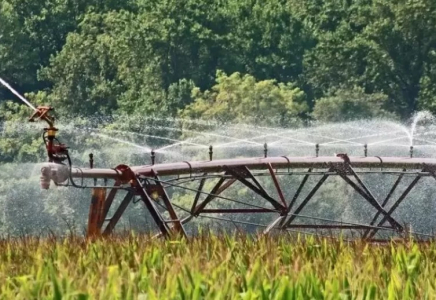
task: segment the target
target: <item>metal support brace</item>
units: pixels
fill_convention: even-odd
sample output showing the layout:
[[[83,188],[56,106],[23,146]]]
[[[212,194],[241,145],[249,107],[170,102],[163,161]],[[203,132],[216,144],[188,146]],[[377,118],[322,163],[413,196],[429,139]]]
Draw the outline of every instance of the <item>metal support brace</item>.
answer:
[[[254,181],[256,185],[253,184],[247,180],[242,176],[235,170],[226,166],[225,165],[226,172],[234,176],[235,178],[257,194],[261,196],[271,204],[275,209],[283,211],[285,207],[275,200],[275,199],[268,195],[268,194],[254,177],[248,169],[245,171],[248,171],[248,177],[250,177]]]
[[[289,218],[282,226],[283,230],[285,228],[292,223],[292,222],[297,216],[304,208],[310,200],[315,194],[322,185],[327,179],[330,176],[328,175],[323,175],[321,179],[319,181],[311,191],[306,197],[303,201],[297,208],[294,212]]]
[[[346,175],[345,171],[335,168],[336,171],[342,179],[350,185],[357,192],[364,198],[376,209],[387,218],[387,219],[394,229],[401,231],[403,230],[403,226],[399,223],[391,216],[387,213],[384,209],[371,193],[365,185],[360,179],[351,167],[351,166],[347,164],[346,167],[357,180],[360,185],[360,187],[355,183]]]
[[[158,176],[157,175],[155,176],[156,180],[156,185],[160,187],[161,189],[161,197],[168,211],[171,218],[174,223],[174,227],[173,228],[180,234],[187,239],[187,235],[184,228],[177,215],[172,205],[168,195],[160,180]]]
[[[376,209],[382,214],[383,214],[392,226],[397,230],[402,231],[402,227],[393,217],[389,215],[372,195],[373,194],[368,194],[365,189],[363,189],[360,187],[355,183],[346,175],[340,170],[337,170],[337,171],[341,178],[345,181],[352,187],[365,199]]]
[[[134,180],[134,186],[136,189],[137,194],[140,196],[145,205],[164,237],[168,238],[171,234],[171,230],[170,229],[163,219],[161,215],[154,205],[152,200],[143,186],[139,178],[137,176]]]
[[[202,213],[271,213],[271,209],[253,208],[248,209],[242,208],[233,208],[231,209],[204,209],[203,208]]]
[[[280,199],[282,202],[285,209],[287,210],[287,204],[283,193],[277,178],[275,174],[271,164],[269,163],[268,162],[267,166],[269,170],[270,174],[272,178],[278,194]]]
[[[191,214],[194,214],[195,208],[196,207],[200,197],[203,190],[204,185],[206,181],[206,178],[202,178],[200,182],[200,184],[193,203],[191,209]],[[202,175],[205,176],[208,174],[206,173]]]
[[[103,212],[103,208],[106,196],[106,188],[92,188],[92,195],[90,207],[89,212],[88,220],[87,237],[99,236],[100,234],[101,227],[99,227],[100,221],[102,217]]]
[[[132,192],[128,192],[120,204],[118,208],[110,220],[103,233],[103,236],[107,236],[110,235],[123,214],[131,201],[133,197],[133,193]]]
[[[378,224],[377,227],[381,227],[388,220],[388,216],[390,216],[396,209],[399,205],[406,197],[413,188],[418,182],[421,178],[421,176],[417,176],[403,193],[393,205],[389,210],[387,213],[389,215],[384,217]],[[369,235],[364,236],[364,238],[372,238],[378,231],[378,229],[374,229]]]
[[[205,207],[208,203],[209,203],[219,195],[233,184],[236,180],[234,179],[229,179],[225,184],[223,183],[227,180],[224,178],[220,178],[220,179],[211,192],[206,198],[203,202],[196,206],[194,210],[193,215],[198,215]]]
[[[405,174],[400,174],[400,175],[395,182],[385,199],[382,204],[382,207],[385,208],[388,202],[397,188],[402,179],[404,175]],[[373,226],[376,222],[381,213],[379,212],[381,211],[377,211],[377,212],[373,219],[371,220],[370,225]],[[370,230],[369,228],[366,232],[365,230],[364,236],[368,235],[368,234]]]
[[[279,223],[284,219],[286,219],[286,216],[279,216],[279,217],[271,222],[263,232],[264,235],[270,234],[268,233]]]
[[[104,203],[103,212],[99,221],[99,225],[98,223],[99,228],[102,228],[104,221],[106,218],[114,199],[118,191],[118,187],[120,186],[120,181],[118,180],[116,181],[115,182],[114,187],[109,193]]]
[[[308,174],[306,174],[303,179],[296,192],[288,207],[288,213],[290,212],[292,208],[299,196],[307,181],[310,175]],[[308,168],[308,173],[312,172],[312,168],[310,168],[309,170]]]

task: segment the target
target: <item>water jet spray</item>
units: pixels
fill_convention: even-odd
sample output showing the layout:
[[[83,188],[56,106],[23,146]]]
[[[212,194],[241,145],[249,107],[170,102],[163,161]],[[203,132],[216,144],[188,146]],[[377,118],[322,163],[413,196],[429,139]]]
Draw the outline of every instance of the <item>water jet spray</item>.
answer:
[[[60,143],[56,136],[58,129],[54,126],[55,121],[54,117],[50,115],[50,112],[54,110],[51,106],[41,106],[35,107],[26,99],[10,86],[7,82],[0,78],[0,82],[21,100],[30,108],[33,110],[33,114],[30,116],[29,121],[32,122],[41,121],[45,121],[48,125],[48,127],[44,128],[44,132],[42,137],[45,145],[48,157],[49,163],[63,164],[66,159],[71,168],[71,162],[67,146],[64,144]],[[51,173],[46,170],[41,170],[41,188],[46,189],[50,186],[46,183],[50,181],[47,176]]]
[[[178,236],[186,236],[184,225],[197,217],[207,217],[226,221],[220,217],[224,214],[248,215],[264,213],[274,217],[269,224],[242,223],[235,218],[231,222],[264,227],[263,235],[275,230],[292,231],[296,229],[325,230],[363,230],[363,237],[370,240],[381,230],[397,234],[405,230],[396,219],[395,211],[422,177],[436,178],[436,158],[413,158],[413,146],[410,147],[410,157],[367,157],[368,144],[352,143],[364,148],[364,156],[348,156],[345,151],[334,156],[319,156],[320,144],[310,143],[296,138],[285,138],[301,145],[315,145],[316,158],[312,155],[300,156],[268,156],[268,146],[265,141],[262,157],[241,157],[229,159],[213,159],[213,146],[209,146],[209,161],[185,161],[162,163],[163,158],[156,165],[156,153],[173,145],[154,150],[104,135],[96,135],[142,149],[142,153],[151,152],[151,164],[130,167],[122,164],[114,168],[95,168],[93,154],[89,154],[89,168],[73,168],[66,147],[57,141],[54,120],[49,114],[52,109],[48,107],[34,107],[27,101],[22,100],[34,111],[31,120],[45,120],[49,125],[43,134],[50,162],[44,164],[41,170],[41,188],[48,189],[52,180],[58,185],[70,179],[65,185],[81,187],[74,184],[73,179],[88,183],[93,182],[88,187],[93,189],[89,213],[87,236],[107,236],[111,233],[134,197],[141,200],[159,229],[159,236],[169,237]],[[329,176],[345,181],[372,209],[366,211],[373,220],[364,224],[323,218],[322,214],[308,216],[301,213]],[[386,199],[392,198],[393,204],[387,209],[370,187],[371,181],[366,182],[360,175],[375,173],[385,176],[413,176],[414,178],[399,197],[395,197],[399,180],[395,182]],[[226,194],[226,190],[235,185],[241,186],[256,197],[256,201],[246,202],[237,190]],[[291,175],[304,177],[294,194],[292,184],[282,178]],[[183,193],[183,201],[171,201],[171,195],[181,195],[171,190],[176,188],[196,193],[191,195]],[[247,140],[237,139],[239,144],[243,141],[258,146],[263,144]],[[335,143],[324,143],[320,145],[342,146],[336,143],[344,140],[334,139]],[[220,206],[223,199],[232,202],[232,206]],[[120,193],[125,193],[122,202],[114,201]],[[311,222],[299,222],[298,219],[315,220]],[[268,186],[263,183],[268,179],[273,183]],[[96,186],[97,181],[104,182],[104,186]],[[192,201],[190,207],[183,207],[188,201]],[[318,178],[314,185],[309,179]],[[288,198],[291,191],[294,195],[292,200]],[[189,142],[177,141],[180,145]],[[212,218],[210,214],[219,214]],[[267,191],[272,186],[274,191]],[[277,143],[269,141],[270,145]]]

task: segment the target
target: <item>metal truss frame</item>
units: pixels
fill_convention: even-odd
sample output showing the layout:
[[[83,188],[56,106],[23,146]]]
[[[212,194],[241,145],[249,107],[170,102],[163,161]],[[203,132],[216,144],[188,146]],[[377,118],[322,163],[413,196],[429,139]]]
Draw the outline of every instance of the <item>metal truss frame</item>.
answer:
[[[322,231],[349,230],[358,231],[364,239],[373,240],[380,231],[389,232],[391,236],[404,234],[405,229],[393,215],[399,206],[423,177],[429,176],[436,179],[435,167],[431,165],[421,164],[419,169],[406,170],[402,164],[400,170],[388,170],[363,167],[355,168],[351,160],[344,160],[340,162],[331,162],[323,164],[323,169],[318,165],[311,166],[304,172],[299,171],[290,164],[286,167],[287,172],[283,171],[282,165],[277,168],[270,162],[265,162],[260,167],[257,162],[255,167],[245,164],[230,163],[221,165],[218,170],[192,170],[192,165],[188,163],[189,176],[183,176],[187,170],[176,172],[176,177],[161,176],[155,169],[145,173],[131,171],[131,178],[119,177],[115,179],[114,185],[107,194],[106,187],[93,187],[87,231],[88,236],[110,235],[127,207],[134,197],[139,197],[146,207],[158,229],[158,236],[169,237],[189,237],[184,225],[198,217],[220,219],[223,214],[274,214],[278,216],[268,224],[256,224],[260,227],[264,227],[263,234],[270,234],[272,230],[287,231],[298,229]],[[371,221],[366,224],[346,222],[301,214],[327,180],[331,176],[338,176],[359,195],[361,200],[369,204],[373,209]],[[367,173],[375,173],[398,176],[385,198],[381,201],[375,197],[369,186],[364,181],[361,175]],[[222,196],[223,192],[238,183],[264,201],[264,206]],[[182,207],[170,199],[169,187],[194,192],[190,208]],[[300,174],[304,176],[298,187],[286,187],[280,184],[278,177],[284,175]],[[107,218],[116,194],[123,189],[128,191],[111,218]],[[397,199],[393,199],[394,193],[398,191],[401,182],[406,175],[415,177]],[[259,177],[269,177],[277,195],[273,196],[259,181]],[[302,190],[308,186],[309,177],[322,176],[302,199]],[[233,203],[232,207],[220,207],[216,200],[226,200]],[[186,187],[183,183],[199,181],[198,188]],[[216,181],[210,191],[205,191],[205,185],[210,181]],[[301,218],[312,222],[296,223]],[[288,198],[285,194],[294,194]],[[216,205],[211,207],[212,202]]]

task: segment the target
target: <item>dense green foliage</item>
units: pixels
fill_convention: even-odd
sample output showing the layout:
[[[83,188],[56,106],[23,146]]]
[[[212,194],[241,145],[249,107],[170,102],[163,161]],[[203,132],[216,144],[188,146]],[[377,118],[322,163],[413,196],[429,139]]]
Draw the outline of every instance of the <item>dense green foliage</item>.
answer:
[[[204,131],[198,124],[189,123],[189,119],[223,122],[250,123],[262,126],[294,127],[310,121],[338,122],[364,118],[384,117],[402,119],[410,117],[415,110],[426,109],[436,113],[435,95],[436,87],[436,3],[432,0],[269,0],[130,0],[126,1],[42,0],[1,0],[0,5],[0,76],[28,97],[34,105],[47,104],[55,107],[61,120],[61,140],[70,146],[74,164],[85,166],[88,152],[95,152],[99,166],[113,167],[121,163],[144,163],[144,153],[123,157],[113,147],[114,143],[104,143],[84,129],[89,127],[114,137],[116,130],[124,132],[116,136],[138,144],[138,136],[150,134],[165,138],[157,142],[145,136],[139,143],[156,147],[190,136],[193,130]],[[1,123],[0,160],[6,170],[13,170],[19,164],[46,160],[46,154],[40,138],[40,128],[29,128],[22,125],[30,111],[6,89],[0,85],[0,119]],[[22,195],[13,195],[6,193],[17,180],[6,171],[0,179],[1,207],[20,200],[27,207]],[[55,225],[60,214],[47,200],[44,205],[32,204]],[[160,130],[169,124],[153,120],[145,123],[143,118],[164,120],[168,117],[183,118],[186,122],[176,122],[171,131]],[[17,220],[22,211],[5,210],[2,220]],[[16,234],[20,226],[3,224],[2,231]],[[40,199],[53,199],[61,195],[40,195]],[[261,151],[253,150],[244,156],[259,156]],[[20,172],[26,173],[27,164],[19,165]],[[212,144],[216,141],[204,139],[200,142]],[[187,159],[205,159],[198,155]],[[136,140],[132,139],[131,133],[138,134]],[[28,193],[34,194],[33,188],[28,187]],[[102,128],[115,130],[110,133]]]
[[[2,0],[0,4],[0,75],[38,103],[49,103],[63,114],[85,115],[127,113],[213,118],[240,121],[241,111],[252,121],[269,120],[272,114],[279,123],[288,122],[289,117],[296,117],[306,120],[312,117],[325,121],[338,120],[334,114],[311,113],[317,102],[340,112],[355,107],[355,112],[347,113],[347,117],[371,117],[387,110],[401,117],[408,117],[418,109],[436,110],[434,98],[436,69],[436,3],[432,0],[366,0],[356,1],[334,0],[272,0],[267,2],[255,0],[182,0],[76,1],[67,0],[55,1]],[[231,101],[222,99],[228,88],[239,84],[252,89],[248,94],[239,86],[240,91],[228,91],[233,94]],[[12,99],[12,95],[0,87],[0,103]],[[217,103],[217,108],[205,109],[206,103]],[[252,118],[259,115],[260,108],[265,114],[264,118]],[[375,103],[368,99],[384,99]]]
[[[194,239],[188,243],[184,241],[170,242],[151,240],[145,237],[132,236],[127,238],[97,241],[93,243],[73,238],[62,241],[31,239],[1,241],[0,290],[3,298],[16,299],[196,299],[435,299],[434,275],[436,270],[434,262],[436,253],[435,244],[421,245],[410,243],[401,244],[373,245],[324,240],[313,238],[266,238],[205,235]]]

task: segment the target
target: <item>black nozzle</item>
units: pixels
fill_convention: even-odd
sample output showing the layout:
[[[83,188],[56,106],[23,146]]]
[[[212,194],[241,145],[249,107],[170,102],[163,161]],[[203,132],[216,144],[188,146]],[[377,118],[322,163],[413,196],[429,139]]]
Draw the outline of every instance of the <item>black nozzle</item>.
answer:
[[[367,144],[364,144],[364,156],[367,157],[368,152],[368,148]]]
[[[209,158],[211,162],[213,158],[213,147],[211,144],[209,147]]]
[[[268,154],[268,147],[266,142],[264,145],[264,157],[267,158]]]
[[[93,169],[94,165],[94,158],[93,160],[94,156],[93,153],[90,153],[89,156],[89,165],[90,169]]]
[[[155,151],[153,150],[151,150],[151,164],[154,165],[155,163]]]
[[[319,151],[320,149],[319,144],[317,144],[315,145],[316,157],[320,156],[319,155]]]

